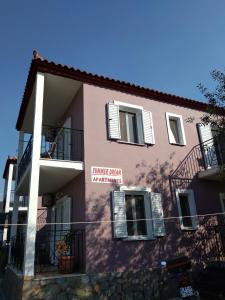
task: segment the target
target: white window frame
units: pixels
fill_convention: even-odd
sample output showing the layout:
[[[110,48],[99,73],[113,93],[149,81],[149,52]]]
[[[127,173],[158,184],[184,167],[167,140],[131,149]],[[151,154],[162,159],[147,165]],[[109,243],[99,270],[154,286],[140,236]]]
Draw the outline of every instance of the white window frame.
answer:
[[[176,197],[178,209],[180,224],[181,229],[184,230],[196,230],[198,226],[197,222],[195,222],[195,219],[198,217],[194,217],[192,216],[197,216],[196,204],[195,202],[194,193],[192,189],[176,189]],[[179,195],[181,194],[185,194],[188,196],[189,210],[190,208],[192,226],[191,227],[183,225],[183,218],[181,210],[180,201]]]
[[[136,105],[131,104],[114,100],[114,104],[118,106],[119,106],[119,111],[122,110],[129,113],[135,113],[136,117],[137,136],[137,143],[134,143],[129,141],[119,140],[119,142],[124,143],[142,145],[144,145],[144,139],[143,120],[142,116],[143,108],[143,107]],[[127,126],[128,133],[128,137],[129,135],[129,128]],[[120,123],[119,121],[119,127],[121,133]]]
[[[175,145],[181,145],[185,146],[186,144],[186,140],[182,116],[180,115],[168,112],[166,112],[166,117],[167,129],[168,133],[169,143]],[[179,139],[182,141],[179,143],[177,143],[173,140],[172,131],[170,127],[170,118],[173,119],[177,120],[178,124],[178,129]]]
[[[146,226],[147,234],[146,236],[144,235],[129,236],[123,239],[123,240],[127,241],[138,240],[146,240],[155,239],[153,229],[152,221],[151,221],[152,216],[151,212],[150,195],[151,189],[149,188],[140,187],[130,186],[121,186],[120,189],[120,191],[124,191],[125,193],[125,198],[127,194],[128,195],[144,195],[144,203],[146,219],[150,219],[150,220],[146,220]]]

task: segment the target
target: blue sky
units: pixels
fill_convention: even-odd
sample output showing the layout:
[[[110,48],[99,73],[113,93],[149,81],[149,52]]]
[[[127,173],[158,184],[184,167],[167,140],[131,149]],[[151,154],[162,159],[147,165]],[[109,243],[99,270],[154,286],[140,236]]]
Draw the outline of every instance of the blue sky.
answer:
[[[17,117],[32,56],[32,51],[36,48],[43,57],[61,63],[70,65],[81,69],[179,95],[204,101],[203,97],[195,86],[200,82],[212,87],[211,79],[209,74],[212,69],[224,70],[225,64],[225,0],[165,0],[161,1],[151,0],[115,0],[111,1],[101,0],[60,0],[33,1],[29,0],[11,1],[1,1],[0,12],[0,78],[1,128],[0,169],[2,173],[7,154],[15,154],[17,150],[17,134],[15,127]],[[3,188],[3,179],[0,185],[0,195]]]

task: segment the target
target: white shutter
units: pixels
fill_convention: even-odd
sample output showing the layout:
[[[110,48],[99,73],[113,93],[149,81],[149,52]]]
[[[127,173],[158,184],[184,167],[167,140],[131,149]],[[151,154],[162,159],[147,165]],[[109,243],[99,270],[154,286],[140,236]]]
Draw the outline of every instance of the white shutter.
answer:
[[[120,129],[119,109],[119,106],[112,103],[108,103],[107,105],[108,121],[108,130],[109,138],[112,139],[119,139],[121,138]]]
[[[152,113],[149,111],[143,110],[142,113],[143,124],[144,138],[144,142],[147,144],[155,144],[155,140],[154,133],[153,124]]]
[[[126,214],[125,197],[125,193],[122,191],[115,191],[113,192],[112,193],[112,199],[113,217],[114,237],[117,238],[126,238],[127,236],[127,227]]]
[[[151,198],[151,207],[153,222],[153,231],[155,236],[164,236],[165,234],[165,228],[163,216],[163,212],[161,194],[159,193],[155,193],[151,192],[150,194]]]
[[[200,142],[204,144],[202,145],[203,149],[203,155],[206,167],[207,168],[211,168],[211,166],[215,166],[219,164],[218,163],[215,148],[213,144],[213,138],[210,124],[205,125],[205,124],[198,123],[197,126],[199,134]]]

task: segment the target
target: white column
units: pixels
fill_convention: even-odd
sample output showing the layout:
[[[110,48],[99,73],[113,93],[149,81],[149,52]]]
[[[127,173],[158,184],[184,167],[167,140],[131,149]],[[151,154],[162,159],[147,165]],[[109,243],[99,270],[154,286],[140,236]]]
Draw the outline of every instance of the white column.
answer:
[[[6,194],[5,209],[5,213],[9,213],[10,202],[11,198],[12,182],[13,178],[13,174],[14,164],[12,163],[10,164],[9,165],[8,172],[6,182],[7,182],[6,189]],[[3,241],[5,241],[7,240],[7,236],[8,228],[4,228],[3,235]]]
[[[25,241],[24,271],[24,276],[29,277],[34,275],[34,267],[35,249],[36,229],[37,215],[38,201],[39,179],[40,163],[39,163],[41,143],[42,125],[43,102],[44,90],[44,74],[40,73],[37,73],[36,80],[35,95],[34,114],[33,137],[32,151],[30,180],[29,195],[28,213],[27,224],[27,229]]]
[[[17,195],[16,194],[17,183],[18,169],[19,164],[23,154],[24,138],[24,132],[20,130],[19,135],[18,150],[17,157],[16,174],[15,183],[16,181],[15,188],[14,199],[13,203],[12,220],[11,219],[12,224],[17,224],[18,220],[18,214],[19,200],[19,196]],[[17,228],[17,227],[18,226],[14,225],[12,226],[11,227],[11,232],[10,236],[11,238],[16,236]]]
[[[13,163],[9,164],[9,166],[7,180],[7,184],[6,197],[5,212],[8,213],[9,211],[11,196],[12,185],[13,175],[14,164]]]

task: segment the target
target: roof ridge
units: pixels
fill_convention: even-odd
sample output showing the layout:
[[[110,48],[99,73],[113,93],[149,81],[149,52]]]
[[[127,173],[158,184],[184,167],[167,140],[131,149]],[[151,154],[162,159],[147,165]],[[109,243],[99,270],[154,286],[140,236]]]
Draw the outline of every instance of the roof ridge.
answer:
[[[16,125],[17,130],[20,130],[26,111],[32,91],[36,76],[35,76],[38,71],[40,72],[52,74],[77,80],[90,84],[132,94],[140,97],[144,97],[149,99],[153,99],[157,101],[168,103],[176,105],[194,109],[202,111],[206,111],[208,107],[208,104],[201,101],[183,97],[149,88],[132,83],[95,74],[72,67],[51,61],[49,61],[46,59],[38,56],[37,58],[32,59],[25,88],[21,105]]]

